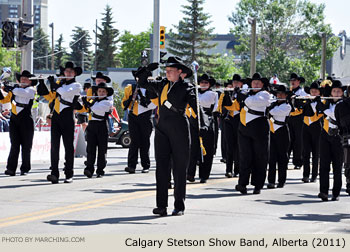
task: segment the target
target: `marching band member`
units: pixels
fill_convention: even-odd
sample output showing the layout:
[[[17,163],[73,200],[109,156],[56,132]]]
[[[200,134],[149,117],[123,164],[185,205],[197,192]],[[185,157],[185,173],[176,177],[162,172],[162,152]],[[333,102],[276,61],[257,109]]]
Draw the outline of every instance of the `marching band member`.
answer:
[[[260,73],[255,73],[252,77],[251,87],[259,90],[251,90],[246,96],[240,92],[237,93],[237,98],[239,102],[245,102],[240,113],[240,121],[238,133],[240,174],[238,182],[235,188],[243,194],[247,194],[247,189],[246,187],[249,183],[250,175],[251,177],[251,184],[255,186],[253,193],[256,194],[260,194],[260,191],[263,187],[266,176],[266,172],[268,160],[269,130],[269,125],[265,113],[266,109],[270,104],[270,94],[264,90],[269,84],[269,80],[261,77]]]
[[[233,177],[237,177],[239,173],[239,162],[238,133],[238,129],[240,118],[240,105],[236,99],[236,96],[233,91],[226,91],[220,96],[219,103],[219,110],[222,112],[224,108],[228,111],[223,121],[223,130],[226,146],[226,171],[225,176],[229,178]],[[225,84],[225,87],[230,88],[237,88],[242,89],[244,81],[239,74],[234,74],[232,80]]]
[[[349,87],[348,85],[347,92],[347,97],[342,100],[338,102],[335,108],[335,116],[339,129],[339,133],[342,139],[343,154],[344,170],[344,174],[346,178],[346,191],[350,196],[350,108]]]
[[[289,156],[292,151],[293,153],[293,161],[294,169],[300,169],[303,163],[302,154],[303,120],[303,114],[302,108],[303,104],[302,100],[296,100],[294,105],[295,111],[291,113],[288,122],[289,132],[290,130],[291,143],[289,151]],[[293,93],[297,96],[305,96],[309,95],[300,87],[300,84],[305,82],[305,79],[293,72],[290,77],[290,82]]]
[[[343,152],[341,140],[339,133],[339,129],[334,112],[336,107],[344,93],[345,88],[339,80],[333,80],[330,96],[338,99],[327,100],[324,105],[319,98],[316,107],[317,113],[323,113],[325,117],[320,139],[320,192],[317,196],[324,201],[328,201],[329,181],[330,165],[332,162],[333,178],[332,201],[337,201],[339,196],[342,184],[342,172]]]
[[[107,118],[110,111],[113,105],[113,101],[107,98],[113,95],[114,91],[112,87],[108,87],[106,83],[101,83],[97,86],[92,86],[92,93],[97,94],[98,97],[89,101],[88,102],[87,97],[82,97],[83,102],[84,106],[84,112],[90,112],[90,119],[86,130],[87,138],[87,158],[86,167],[84,170],[84,175],[90,178],[93,176],[95,170],[94,166],[96,158],[96,148],[98,148],[97,163],[97,167],[96,174],[98,178],[104,176],[104,169],[107,163],[106,158],[108,143],[108,133]]]
[[[172,156],[173,165],[175,208],[171,215],[183,215],[185,210],[186,178],[186,173],[189,165],[190,149],[189,123],[184,111],[188,103],[194,111],[197,112],[197,102],[194,87],[180,78],[182,71],[191,72],[191,70],[176,57],[169,57],[166,63],[166,78],[162,81],[153,81],[147,80],[149,72],[157,68],[159,64],[153,63],[148,66],[143,68],[134,75],[138,78],[138,84],[143,87],[156,93],[159,99],[159,119],[155,129],[155,148],[156,166],[157,208],[153,209],[153,213],[162,216],[167,215],[168,195],[168,188],[170,169],[170,161]]]
[[[270,122],[270,152],[268,178],[268,183],[267,188],[270,189],[275,188],[276,174],[276,164],[278,164],[278,188],[283,188],[286,181],[288,165],[288,150],[290,143],[289,128],[288,130],[287,120],[292,108],[287,99],[291,92],[287,90],[286,86],[282,85],[274,84],[279,86],[272,92],[279,100],[275,101],[277,102],[272,103],[268,110],[271,117]]]
[[[218,102],[218,98],[217,93],[209,89],[216,83],[215,79],[211,78],[206,74],[204,74],[198,78],[199,88],[198,93],[198,97],[199,103],[202,108],[204,112],[203,119],[207,123],[208,129],[202,136],[203,144],[206,153],[203,157],[203,161],[200,155],[200,148],[198,126],[198,120],[191,115],[190,120],[195,122],[190,125],[195,125],[195,127],[191,127],[191,139],[198,144],[194,144],[191,140],[191,148],[190,164],[188,170],[187,178],[190,182],[194,182],[194,177],[195,177],[197,161],[199,161],[199,173],[200,183],[205,183],[209,177],[212,166],[213,159],[214,153],[215,129],[215,125],[213,116],[213,112],[217,109]]]
[[[11,144],[10,152],[8,158],[5,174],[11,176],[15,176],[18,163],[19,152],[21,148],[22,158],[22,163],[20,169],[22,175],[26,175],[31,169],[31,163],[30,159],[33,140],[34,132],[34,123],[31,112],[32,106],[36,91],[34,87],[37,83],[37,81],[28,79],[35,76],[25,69],[21,74],[16,73],[16,78],[19,83],[13,86],[5,85],[3,90],[8,93],[5,98],[0,89],[0,103],[4,104],[11,102],[12,109],[11,110],[11,115],[9,125],[9,132]]]
[[[317,101],[312,101],[312,103],[309,99],[307,103],[304,107],[304,114],[303,137],[303,177],[302,181],[305,183],[311,182],[315,182],[318,175],[319,157],[319,151],[320,147],[319,143],[322,126],[321,128],[323,114],[317,114],[316,109]],[[314,82],[310,85],[308,93],[312,96],[316,96],[317,97],[321,95],[321,90],[319,86],[318,82]],[[310,153],[312,153],[312,164],[311,181],[310,179]]]
[[[64,167],[65,178],[64,183],[72,183],[74,171],[73,172],[74,160],[74,148],[73,144],[74,138],[74,131],[75,125],[73,113],[80,93],[82,88],[80,83],[76,82],[75,77],[80,75],[82,71],[81,67],[75,67],[72,62],[67,62],[64,68],[64,73],[65,77],[58,85],[54,80],[53,76],[48,77],[50,84],[51,91],[49,92],[42,79],[38,87],[38,94],[43,96],[46,100],[54,102],[54,109],[51,121],[51,174],[47,176],[47,180],[55,184],[59,182],[59,171],[58,167],[59,159],[60,139],[63,138],[63,142],[65,149],[65,169]]]
[[[125,171],[131,173],[129,174],[135,173],[136,167],[138,163],[138,154],[140,151],[141,165],[143,168],[142,173],[149,173],[150,163],[149,153],[150,145],[150,138],[152,131],[153,127],[151,118],[153,109],[157,106],[151,102],[150,95],[150,91],[143,88],[138,87],[138,85],[132,85],[130,84],[125,87],[124,96],[122,100],[122,105],[123,109],[128,111],[128,123],[131,141],[131,143],[128,152],[128,163]]]

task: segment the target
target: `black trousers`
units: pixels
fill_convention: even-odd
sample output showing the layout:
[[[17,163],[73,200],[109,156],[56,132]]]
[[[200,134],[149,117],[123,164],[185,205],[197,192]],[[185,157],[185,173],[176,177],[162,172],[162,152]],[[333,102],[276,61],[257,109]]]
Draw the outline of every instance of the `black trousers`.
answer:
[[[74,132],[75,126],[73,112],[73,108],[66,108],[58,114],[54,111],[52,118],[51,129],[51,174],[59,178],[59,171],[58,166],[59,160],[60,144],[60,140],[62,136],[65,151],[65,155],[64,172],[67,179],[73,177],[74,157]]]
[[[346,178],[346,187],[350,192],[350,148],[349,144],[345,144],[343,145],[344,161],[344,174]]]
[[[103,171],[106,166],[107,162],[106,158],[108,143],[108,126],[106,120],[100,121],[94,120],[90,120],[86,129],[87,141],[87,159],[86,168],[93,174],[95,169],[94,168],[96,157],[96,149],[98,149],[97,162],[97,169],[96,173],[100,175],[104,175],[104,171]]]
[[[219,127],[221,131],[221,153],[222,159],[225,159],[226,161],[226,142],[224,128],[224,119],[222,118],[220,118],[219,123]]]
[[[190,156],[190,136],[188,119],[184,116],[174,115],[165,118],[161,116],[157,125],[155,128],[155,147],[156,169],[156,186],[157,184],[156,201],[157,207],[164,208],[168,206],[168,190],[169,176],[171,167],[170,163],[172,157],[173,164],[174,194],[175,200],[174,205],[176,209],[183,210],[185,209],[184,200],[185,202],[186,186],[186,173],[188,168]]]
[[[288,125],[283,126],[273,133],[270,134],[270,156],[269,161],[268,182],[274,184],[275,184],[276,178],[276,164],[278,164],[278,184],[285,184],[287,175],[288,163],[288,151],[290,143],[290,139]]]
[[[34,124],[33,119],[29,110],[28,112],[26,108],[17,115],[12,114],[10,118],[9,127],[9,133],[11,145],[10,153],[9,154],[7,164],[7,169],[11,171],[15,172],[17,168],[20,149],[21,149],[22,163],[20,169],[23,172],[28,172],[31,168],[31,152],[33,140],[34,132]]]
[[[197,162],[199,159],[199,178],[205,180],[209,178],[212,166],[214,153],[215,135],[214,122],[212,122],[208,130],[202,137],[204,148],[205,146],[206,153],[203,157],[203,163],[201,157],[201,151],[199,143],[199,138],[198,131],[191,127],[191,149],[190,164],[188,170],[188,175],[194,177],[195,177]]]
[[[214,155],[216,155],[217,147],[219,132],[219,117],[215,112],[213,116],[214,120],[214,123],[215,127],[214,132]]]
[[[226,147],[226,173],[232,173],[233,171],[233,163],[234,165],[234,173],[238,174],[239,172],[239,158],[238,137],[238,130],[240,119],[239,113],[238,115],[237,115],[233,117],[229,116],[225,119],[224,120],[223,124],[224,130],[224,135]]]
[[[129,131],[131,139],[131,142],[128,153],[128,167],[135,169],[138,162],[138,154],[140,151],[141,164],[144,169],[149,169],[150,165],[149,151],[150,147],[150,137],[152,132],[152,128],[153,128],[151,119],[152,111],[148,111],[137,116],[136,116],[129,112],[128,121]]]
[[[239,126],[238,136],[239,150],[240,174],[238,183],[243,186],[248,186],[250,177],[251,175],[251,184],[255,186],[257,190],[263,188],[266,177],[266,172],[268,160],[269,140],[269,125],[266,117],[261,117],[250,122],[245,126],[240,123]]]
[[[305,178],[309,178],[310,174],[310,153],[312,153],[312,175],[311,175],[314,179],[318,176],[319,158],[320,139],[321,129],[321,123],[322,122],[318,121],[313,123],[310,126],[304,125],[303,130],[303,177]]]
[[[329,181],[330,165],[332,162],[333,178],[333,185],[332,194],[335,198],[339,196],[342,184],[342,172],[343,152],[340,135],[332,136],[328,135],[325,130],[322,130],[320,140],[320,192],[324,193],[328,195],[329,185]]]
[[[292,161],[295,166],[297,166],[301,167],[303,163],[302,154],[303,143],[302,139],[303,135],[303,124],[304,124],[303,120],[303,116],[301,113],[301,115],[289,117],[288,121],[288,125],[290,133],[291,143],[289,150],[289,157],[292,151],[293,153],[293,161]]]

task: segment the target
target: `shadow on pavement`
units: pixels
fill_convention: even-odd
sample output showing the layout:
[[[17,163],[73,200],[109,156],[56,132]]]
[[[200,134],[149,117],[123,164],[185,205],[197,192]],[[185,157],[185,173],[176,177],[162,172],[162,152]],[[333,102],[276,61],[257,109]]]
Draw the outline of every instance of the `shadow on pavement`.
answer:
[[[77,226],[88,226],[106,224],[137,224],[158,225],[165,225],[163,224],[147,222],[145,221],[157,219],[160,217],[156,216],[134,216],[132,217],[124,217],[110,218],[95,220],[57,220],[45,221],[44,223],[55,225]]]
[[[293,220],[310,221],[329,222],[339,222],[344,219],[350,219],[350,214],[337,213],[332,215],[311,214],[286,214],[286,216],[284,217],[280,217],[280,219],[287,220]]]

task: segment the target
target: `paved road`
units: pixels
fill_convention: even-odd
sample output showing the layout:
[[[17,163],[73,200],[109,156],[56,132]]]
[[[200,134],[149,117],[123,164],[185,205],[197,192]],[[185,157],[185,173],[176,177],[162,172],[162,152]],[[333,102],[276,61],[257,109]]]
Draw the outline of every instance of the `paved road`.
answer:
[[[350,233],[350,198],[343,190],[339,201],[322,203],[317,197],[318,183],[301,183],[302,171],[289,170],[287,183],[284,189],[263,189],[261,195],[252,195],[252,186],[245,197],[234,190],[237,178],[228,179],[224,177],[225,166],[219,161],[220,157],[215,157],[211,178],[206,184],[194,183],[188,184],[185,215],[180,217],[170,217],[158,218],[151,213],[155,203],[155,170],[154,153],[151,151],[152,165],[150,174],[143,174],[139,171],[131,175],[124,172],[126,162],[127,150],[113,146],[108,152],[108,164],[105,177],[88,179],[83,174],[84,158],[77,158],[75,162],[75,183],[53,185],[46,181],[49,163],[34,163],[32,171],[28,176],[7,177],[3,175],[4,164],[1,164],[0,186],[0,233],[5,234],[33,233],[38,234],[50,233],[69,234],[97,234],[102,233],[125,234],[263,234],[336,233]],[[169,196],[169,213],[173,208],[173,197]]]

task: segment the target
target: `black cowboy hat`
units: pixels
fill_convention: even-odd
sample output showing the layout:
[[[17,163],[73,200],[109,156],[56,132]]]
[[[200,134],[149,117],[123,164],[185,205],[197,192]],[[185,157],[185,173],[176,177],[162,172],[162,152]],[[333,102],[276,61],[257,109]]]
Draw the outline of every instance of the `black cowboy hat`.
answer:
[[[111,79],[107,76],[105,75],[101,72],[97,72],[96,76],[95,76],[91,78],[95,81],[96,78],[100,78],[105,80],[106,83],[110,83],[111,81]]]
[[[343,86],[342,82],[339,80],[334,80],[333,78],[332,85],[330,88],[332,90],[334,88],[339,88],[343,90],[344,91],[346,90],[346,86]]]
[[[92,92],[96,94],[97,94],[97,90],[100,88],[103,88],[107,90],[107,96],[110,96],[114,94],[114,89],[106,84],[106,83],[103,82],[101,83],[97,86],[92,86]]]
[[[261,74],[257,72],[258,73],[254,73],[252,77],[250,82],[255,80],[259,80],[263,83],[264,87],[268,87],[269,83],[269,80],[266,78],[261,76]]]
[[[137,70],[133,70],[131,71],[133,76],[135,79],[136,80],[137,75],[136,77],[137,74],[143,67],[140,66],[140,68],[139,66]],[[148,72],[148,77],[151,77],[152,75],[152,73],[150,72]]]
[[[289,81],[298,80],[301,82],[299,83],[305,83],[305,78],[298,75],[299,74],[293,73],[290,75],[290,77]]]
[[[228,85],[232,85],[232,80],[231,79],[227,79],[226,83],[225,81],[224,83],[224,87],[227,87]]]
[[[82,69],[83,68],[74,66],[74,63],[70,61],[68,62],[66,62],[64,69],[63,67],[63,72],[68,68],[73,69],[75,72],[75,76],[78,76],[82,74]]]
[[[202,81],[208,81],[208,83],[210,78],[209,75],[205,74],[204,74],[200,76],[199,75],[198,82],[199,83]]]
[[[32,78],[30,77],[35,77],[35,75],[30,73],[29,71],[25,70],[23,71],[21,72],[23,73],[16,73],[15,75],[18,82],[20,82],[20,78],[23,77]],[[36,80],[31,80],[31,85],[34,86],[36,85],[38,81]]]
[[[64,67],[60,66],[59,67],[59,73],[55,75],[58,77],[63,76],[64,76]]]
[[[210,87],[211,87],[215,86],[216,82],[216,79],[214,77],[210,76],[209,79]]]
[[[287,94],[285,95],[289,95],[293,93],[288,89],[286,85],[280,84],[275,84],[272,86],[272,90],[270,92],[275,96],[276,96],[278,95],[276,94],[281,92]]]
[[[185,65],[181,59],[182,58],[176,57],[169,57],[165,63],[165,66],[168,67],[172,67],[183,70],[182,71],[182,72],[187,74],[186,78],[188,78],[192,76],[192,74],[193,74],[191,69]]]
[[[322,95],[323,91],[323,89],[324,88],[320,87],[320,83],[319,80],[315,80],[317,81],[312,82],[310,86],[308,87],[304,87],[304,91],[309,94],[310,94],[310,90],[313,89],[318,89]]]
[[[234,74],[232,78],[232,81],[238,81],[243,83],[244,82],[244,78],[243,80],[242,77],[238,74]]]

